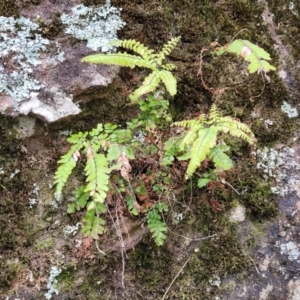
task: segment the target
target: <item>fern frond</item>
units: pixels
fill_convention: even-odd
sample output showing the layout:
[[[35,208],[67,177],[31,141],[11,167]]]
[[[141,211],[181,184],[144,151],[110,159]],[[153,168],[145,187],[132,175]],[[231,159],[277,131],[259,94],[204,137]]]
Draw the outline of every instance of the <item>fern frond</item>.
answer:
[[[175,122],[170,126],[175,126],[187,128],[194,128],[200,125],[198,124],[200,123],[202,123],[197,120],[193,119],[189,120],[186,120]]]
[[[121,153],[122,153],[123,149],[124,146],[125,148],[125,146],[117,144],[110,144],[108,150],[107,159],[108,161],[112,161],[117,160]]]
[[[162,68],[162,69],[166,70],[171,71],[175,69],[176,69],[176,65],[175,65],[171,63],[167,64],[161,66]]]
[[[101,234],[99,235],[103,234],[104,230],[105,220],[97,216],[93,210],[88,210],[86,214],[83,219],[84,224],[82,228],[82,232],[84,235],[85,236],[89,236],[93,238],[93,239],[97,239],[99,238],[98,235]]]
[[[229,133],[233,136],[241,138],[245,140],[250,144],[252,144],[256,141],[254,135],[249,127],[245,124],[237,120],[230,117],[222,117],[219,112],[215,104],[213,104],[210,110],[210,114],[207,116],[203,114],[199,116],[199,118],[195,120],[187,120],[173,123],[172,126],[179,126],[189,128],[189,130],[183,138],[180,144],[180,151],[189,151],[189,149],[186,150],[185,146],[192,144],[190,152],[190,161],[186,173],[186,178],[191,177],[195,171],[201,164],[207,156],[212,159],[217,168],[225,170],[232,168],[232,160],[223,152],[229,149],[224,145],[216,146],[217,138],[219,132]],[[183,157],[189,157],[187,153]]]
[[[172,126],[175,126],[189,128],[189,130],[184,136],[179,146],[180,151],[184,151],[186,145],[190,145],[191,144],[197,139],[198,135],[198,131],[204,128],[205,128],[205,118],[200,120],[185,120],[178,122],[173,123]]]
[[[229,150],[229,147],[225,145],[218,145],[214,147],[213,147],[210,152],[209,157],[213,162],[216,168],[220,170],[228,170],[232,168],[233,168],[233,163],[229,156],[225,153],[223,152]]]
[[[87,185],[84,191],[89,192],[91,197],[93,197],[94,201],[102,203],[105,201],[107,192],[109,189],[108,185],[109,183],[109,177],[110,169],[107,167],[108,163],[107,158],[102,154],[97,153],[97,149],[96,149],[91,146],[89,146],[87,150],[87,163],[85,169],[86,179]]]
[[[166,56],[170,54],[171,52],[175,47],[180,40],[181,37],[180,36],[178,37],[173,38],[164,45],[162,49],[157,55],[157,60],[158,65],[161,65],[163,60]]]
[[[87,205],[88,199],[89,201],[90,196],[88,193],[84,192],[85,186],[81,186],[75,190],[75,202],[72,202],[68,204],[67,212],[70,214],[74,213],[79,210],[83,208]]]
[[[268,53],[263,49],[258,46],[253,44],[250,42],[246,40],[236,40],[232,43],[231,43],[227,50],[227,51],[231,52],[236,53],[242,56],[245,60],[246,61],[250,62],[248,69],[250,73],[253,73],[259,70],[264,70],[266,73],[270,70],[276,70],[276,68],[270,65],[270,64],[266,61],[271,60],[269,53]]]
[[[193,144],[192,148],[191,149],[191,159],[188,166],[186,173],[186,178],[190,178],[193,174],[195,171],[201,164],[209,154],[212,148],[216,145],[217,137],[218,130],[216,126],[209,126],[211,127],[201,129],[198,133],[198,137]]]
[[[176,95],[177,91],[177,81],[171,72],[166,70],[163,70],[159,72],[159,75],[161,80],[164,84],[167,90],[171,96],[172,96]]]
[[[126,145],[114,144],[110,144],[108,149],[107,158],[108,161],[113,161],[118,159],[122,152],[126,154],[126,155],[129,159],[133,159],[135,158],[134,153],[131,147]]]
[[[249,73],[260,72],[262,71],[266,73],[271,70],[276,70],[275,66],[270,65],[268,61],[271,60],[270,55],[262,48],[254,44],[247,40],[236,39],[230,44],[226,47],[222,47],[218,50],[217,54],[221,55],[225,52],[229,52],[234,53],[243,57],[245,61],[251,62],[248,66]]]
[[[231,135],[235,137],[241,138],[248,142],[250,144],[252,144],[256,142],[255,136],[254,135],[250,128],[245,124],[237,120],[230,117],[222,117],[218,122],[217,124],[218,130]]]
[[[141,57],[134,55],[129,54],[125,52],[124,53],[120,52],[116,52],[118,53],[108,54],[100,54],[90,55],[85,57],[80,61],[83,62],[98,64],[115,65],[123,67],[128,67],[133,68],[137,66],[140,67],[144,67],[153,70],[157,70],[156,65],[149,61],[144,59]]]
[[[133,39],[129,39],[131,40],[123,40],[115,41],[111,43],[110,44],[114,46],[119,46],[133,51],[140,55],[142,58],[148,61],[152,61],[150,60],[153,59],[153,53],[154,51],[150,49],[141,43]]]
[[[77,144],[84,143],[85,139],[88,134],[87,132],[81,133],[83,132],[78,132],[77,134],[73,134],[66,140],[70,143],[73,144]]]
[[[204,125],[202,124],[198,124],[198,126],[194,126],[186,133],[181,142],[179,148],[180,146],[180,151],[182,151],[184,150],[186,145],[190,145],[191,144],[197,139],[199,130],[203,129],[204,127]]]
[[[83,144],[79,143],[72,146],[70,150],[64,155],[61,158],[58,162],[60,165],[55,173],[54,178],[54,183],[56,186],[56,190],[55,195],[58,200],[61,197],[63,188],[72,172],[73,169],[75,168],[78,157],[79,150],[83,147]]]
[[[131,197],[131,196],[127,194],[126,197],[126,201],[128,209],[130,212],[132,214],[136,216],[140,214],[139,213],[137,209],[136,208],[135,204],[136,200]]]
[[[89,132],[88,133],[89,136],[93,138],[93,137],[98,136],[102,131],[103,133],[103,124],[99,123],[96,128],[94,128]]]
[[[156,70],[157,71],[154,71],[145,78],[141,87],[135,90],[134,93],[129,96],[129,97],[133,103],[134,102],[138,101],[139,97],[150,92],[153,92],[158,86],[161,80],[160,75],[160,71]]]
[[[213,124],[219,121],[221,117],[220,113],[219,112],[215,103],[211,106],[208,118],[208,120],[207,124]]]
[[[133,68],[137,66],[147,68],[153,71],[144,81],[142,86],[133,92],[129,97],[132,102],[136,102],[144,94],[155,91],[158,86],[160,81],[162,81],[166,87],[167,91],[173,96],[177,93],[176,78],[169,72],[174,69],[176,65],[170,64],[162,65],[162,60],[169,54],[179,41],[180,37],[171,39],[167,44],[166,43],[159,54],[154,54],[154,52],[139,42],[132,40],[115,41],[110,44],[123,47],[133,51],[140,55],[132,55],[125,52],[120,52],[109,54],[97,54],[84,57],[81,61],[83,62],[99,64],[114,65]]]
[[[163,233],[168,231],[165,223],[162,220],[160,213],[164,212],[163,211],[167,212],[168,211],[168,207],[166,204],[162,203],[157,203],[152,206],[151,210],[147,213],[147,225],[150,230],[157,246],[162,246],[167,236]]]

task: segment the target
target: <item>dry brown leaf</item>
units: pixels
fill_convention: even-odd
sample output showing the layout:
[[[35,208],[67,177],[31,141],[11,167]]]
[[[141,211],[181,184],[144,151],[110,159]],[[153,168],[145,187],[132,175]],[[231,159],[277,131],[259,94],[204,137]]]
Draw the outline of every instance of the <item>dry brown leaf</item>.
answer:
[[[83,244],[83,249],[84,251],[88,250],[91,246],[93,241],[93,238],[91,237],[85,237],[84,239],[83,237],[83,242],[82,246]]]
[[[121,169],[121,176],[127,180],[128,182],[129,180],[129,173],[131,172],[132,168],[126,155],[123,151],[120,155],[117,162],[118,164],[120,163],[122,164]]]

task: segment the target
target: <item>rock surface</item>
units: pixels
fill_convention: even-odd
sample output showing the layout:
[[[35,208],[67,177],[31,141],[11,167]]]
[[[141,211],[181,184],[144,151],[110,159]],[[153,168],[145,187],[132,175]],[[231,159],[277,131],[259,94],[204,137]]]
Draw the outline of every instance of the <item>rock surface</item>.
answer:
[[[79,114],[81,111],[77,102],[88,102],[94,98],[95,92],[111,83],[119,68],[100,65],[84,64],[80,62],[81,58],[91,53],[91,50],[86,47],[84,42],[75,45],[71,45],[71,36],[62,32],[54,39],[50,41],[42,38],[39,34],[34,36],[39,38],[46,47],[44,51],[33,54],[38,56],[37,60],[33,63],[25,62],[25,70],[21,69],[23,64],[14,62],[13,70],[22,75],[24,70],[23,82],[21,88],[31,85],[30,81],[38,82],[39,88],[35,86],[33,89],[28,88],[28,94],[16,101],[13,96],[6,93],[0,94],[0,112],[7,115],[16,116],[20,114],[28,115],[32,115],[47,122],[54,122],[62,118],[72,115]],[[39,6],[32,6],[22,11],[22,15],[33,22],[38,18],[45,23],[52,23],[51,17],[58,13],[70,13],[72,7],[82,1],[72,1],[72,6],[64,1],[58,1],[54,6],[51,2],[44,0]],[[10,53],[1,59],[1,64],[5,66],[9,65],[12,56],[19,52],[12,50]],[[11,74],[11,70],[5,67],[4,71]],[[27,34],[25,41],[31,40]],[[7,90],[15,88],[7,85]],[[14,34],[18,37],[19,31]],[[36,37],[34,43],[38,42]],[[94,92],[89,92],[92,88]],[[24,63],[24,57],[21,62]]]

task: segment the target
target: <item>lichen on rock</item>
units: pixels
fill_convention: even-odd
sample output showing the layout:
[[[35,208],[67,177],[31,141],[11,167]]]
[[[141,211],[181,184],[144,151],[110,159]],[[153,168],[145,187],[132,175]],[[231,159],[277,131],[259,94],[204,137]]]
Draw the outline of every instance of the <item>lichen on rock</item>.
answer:
[[[0,61],[0,113],[15,116],[22,114],[31,114],[47,122],[53,122],[70,115],[76,115],[82,111],[72,100],[76,97],[75,101],[80,101],[80,95],[85,94],[84,102],[92,100],[92,95],[87,97],[85,91],[91,87],[107,86],[116,75],[117,68],[97,66],[79,64],[80,59],[91,51],[82,43],[73,48],[68,35],[61,35],[50,41],[42,36],[42,31],[38,24],[32,21],[38,15],[43,21],[59,11],[70,12],[69,4],[61,3],[57,6],[49,6],[46,1],[40,5],[30,7],[21,12],[24,16],[19,18],[7,17],[0,17],[0,50],[2,54]],[[75,20],[77,15],[77,25],[94,24],[81,29],[81,40],[86,38],[88,42],[95,46],[99,41],[99,28],[102,27],[101,39],[102,47],[104,47],[104,37],[106,45],[111,39],[116,39],[117,30],[124,25],[119,15],[119,10],[111,6],[108,0],[104,6],[96,7],[86,7],[78,5],[78,1],[74,1],[73,13],[75,12],[74,18],[63,13],[64,19]],[[72,28],[79,33],[79,29],[75,26],[73,21]],[[118,25],[112,27],[113,21]],[[101,18],[101,24],[97,21]],[[91,40],[87,38],[93,36]],[[86,11],[87,15],[82,14]]]
[[[64,14],[61,15],[61,19],[63,24],[67,25],[65,32],[72,35],[79,40],[87,40],[87,47],[88,47],[95,51],[100,48],[102,52],[107,52],[113,50],[113,46],[109,45],[110,41],[117,39],[117,31],[124,27],[125,24],[120,17],[120,10],[110,5],[110,1],[106,1],[106,4],[102,6],[87,7],[81,4],[76,6],[72,10],[72,15]]]

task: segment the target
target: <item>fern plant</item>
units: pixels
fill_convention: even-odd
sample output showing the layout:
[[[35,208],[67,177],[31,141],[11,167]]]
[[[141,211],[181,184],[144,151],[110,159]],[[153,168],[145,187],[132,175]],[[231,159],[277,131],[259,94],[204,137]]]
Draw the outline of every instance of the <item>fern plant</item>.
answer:
[[[146,68],[152,71],[144,80],[142,86],[135,90],[129,97],[132,102],[136,102],[141,96],[155,91],[161,82],[163,83],[171,96],[174,96],[177,92],[177,82],[171,71],[176,68],[174,64],[163,64],[163,61],[170,53],[179,41],[181,37],[175,37],[165,44],[159,53],[155,53],[144,45],[134,39],[128,40],[115,41],[111,45],[123,47],[136,53],[139,55],[134,55],[124,52],[120,52],[108,54],[100,54],[90,55],[83,58],[81,62],[85,62],[98,64],[117,65],[123,67],[128,67],[133,68],[137,66]]]
[[[157,245],[159,246],[163,245],[164,241],[165,240],[167,236],[166,236],[165,232],[167,232],[167,228],[165,222],[161,220],[163,219],[161,217],[161,213],[166,212],[168,211],[168,207],[165,203],[161,202],[154,204],[151,209],[148,213],[147,216],[147,220],[148,226]]]
[[[106,197],[113,194],[111,183],[111,178],[117,176],[117,180],[114,180],[114,185],[120,184],[120,188],[118,188],[118,193],[123,193],[126,201],[129,212],[134,215],[138,215],[146,212],[147,224],[157,245],[162,245],[166,237],[166,227],[164,223],[161,219],[161,214],[169,209],[165,203],[152,204],[147,207],[139,207],[136,202],[135,195],[140,195],[145,194],[146,190],[142,183],[128,191],[124,186],[124,182],[130,185],[130,178],[129,174],[131,170],[129,160],[135,158],[135,150],[141,148],[141,143],[133,142],[131,129],[119,129],[118,126],[110,124],[98,124],[98,126],[89,132],[74,134],[67,139],[72,145],[70,149],[58,162],[60,165],[55,174],[55,178],[56,190],[55,194],[57,199],[61,199],[64,186],[80,159],[81,163],[85,163],[84,173],[85,177],[85,184],[76,189],[74,196],[69,200],[67,212],[71,214],[83,209],[87,209],[82,221],[82,231],[85,236],[89,236],[95,239],[105,231],[105,220],[102,216],[106,211]],[[147,127],[147,123],[143,122],[144,118],[141,121],[142,126]],[[119,175],[112,173],[115,169]]]
[[[109,124],[103,125],[98,123],[98,126],[89,132],[74,134],[67,140],[74,145],[58,162],[60,165],[55,174],[56,193],[55,193],[57,200],[62,197],[63,188],[82,154],[85,155],[86,164],[84,170],[86,181],[85,185],[76,190],[75,199],[68,206],[68,213],[72,213],[83,208],[88,209],[83,219],[84,226],[82,228],[83,234],[97,239],[99,234],[103,234],[105,221],[100,215],[106,212],[106,208],[105,201],[110,188],[109,183],[110,174],[114,170],[120,170],[121,176],[126,176],[126,171],[128,160],[134,158],[133,148],[125,145],[132,139],[131,130],[120,129],[115,125]]]
[[[261,73],[265,75],[268,71],[277,69],[267,61],[271,60],[270,55],[263,49],[247,40],[236,39],[230,44],[220,48],[216,51],[217,55],[221,55],[225,53],[234,53],[243,57],[245,61],[249,62],[248,69],[249,73]]]
[[[166,141],[163,148],[163,134],[171,121],[169,110],[169,102],[149,95],[147,99],[139,99],[144,95],[155,91],[160,83],[164,84],[168,92],[173,96],[177,93],[177,82],[171,71],[175,69],[174,64],[163,64],[163,60],[169,54],[179,41],[179,37],[170,40],[157,54],[142,44],[134,40],[116,41],[114,45],[123,47],[137,53],[134,55],[123,52],[91,55],[83,58],[82,62],[96,63],[129,67],[143,67],[152,71],[145,79],[141,87],[134,91],[130,97],[131,101],[137,103],[140,107],[140,116],[127,121],[127,129],[120,129],[117,125],[107,124],[100,124],[91,131],[72,135],[68,140],[72,145],[70,149],[59,161],[59,167],[55,174],[56,198],[61,199],[63,190],[73,170],[79,161],[85,165],[84,169],[85,183],[75,191],[75,195],[68,203],[68,213],[73,213],[86,208],[82,230],[84,235],[96,238],[105,231],[105,221],[103,214],[106,210],[106,199],[117,193],[122,197],[127,206],[128,212],[135,216],[146,213],[147,224],[157,245],[162,245],[166,239],[167,227],[161,215],[168,211],[168,205],[163,202],[162,198],[168,199],[172,188],[172,173],[176,172],[180,173],[176,168],[172,169],[175,158],[179,160],[189,160],[185,178],[190,178],[206,158],[214,163],[215,169],[204,173],[198,181],[198,186],[202,187],[206,185],[212,180],[218,180],[218,173],[233,168],[233,162],[226,153],[230,148],[220,142],[219,133],[228,133],[233,136],[241,138],[251,144],[255,142],[255,137],[248,126],[231,117],[222,117],[218,111],[216,105],[212,105],[209,115],[200,115],[198,119],[176,122],[172,126],[179,126],[189,129],[186,133],[180,136],[175,136]],[[244,40],[236,40],[228,46],[220,48],[217,53],[220,55],[226,52],[232,52],[242,56],[250,62],[249,72],[266,72],[275,68],[268,64],[269,56],[265,54],[264,50]],[[143,169],[142,174],[135,174],[136,178],[132,178],[130,160],[136,159],[137,165],[150,157],[150,161],[155,162],[155,169]]]
[[[184,127],[189,129],[181,141],[178,150],[186,153],[182,156],[178,157],[178,159],[190,159],[186,173],[186,178],[190,178],[205,159],[208,157],[213,161],[216,167],[220,170],[229,170],[232,166],[232,161],[224,151],[229,150],[225,146],[225,148],[217,144],[219,132],[228,133],[232,136],[242,138],[250,144],[255,143],[255,136],[247,125],[231,117],[222,117],[219,112],[215,104],[213,104],[210,110],[209,116],[201,114],[198,119],[176,122],[171,125]]]

